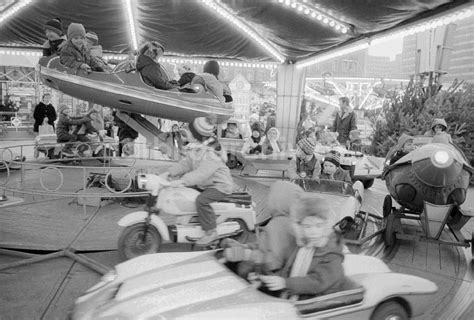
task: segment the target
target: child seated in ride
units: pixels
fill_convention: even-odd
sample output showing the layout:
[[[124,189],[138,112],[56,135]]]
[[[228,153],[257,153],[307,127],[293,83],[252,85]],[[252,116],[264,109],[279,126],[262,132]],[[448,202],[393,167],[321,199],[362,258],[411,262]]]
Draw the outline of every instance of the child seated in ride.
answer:
[[[291,180],[299,178],[314,179],[319,179],[321,171],[321,164],[319,160],[315,155],[314,151],[315,151],[316,144],[314,140],[309,138],[305,138],[300,140],[297,144],[296,154],[292,159],[287,170],[287,175]]]
[[[349,171],[343,170],[340,166],[340,154],[337,152],[332,150],[323,158],[323,166],[322,170],[321,179],[334,180],[345,181],[351,183],[351,179]]]
[[[238,139],[243,139],[242,135],[239,131],[237,122],[233,120],[229,120],[227,123],[227,126],[225,130],[223,130],[222,135],[223,138]]]
[[[85,43],[86,47],[89,51],[91,56],[91,59],[95,59],[98,65],[100,65],[104,70],[111,71],[112,69],[107,63],[104,59],[103,56],[102,46],[98,43],[99,39],[97,34],[96,33],[92,31],[88,31],[85,36]]]
[[[258,277],[270,291],[283,291],[292,296],[292,299],[303,299],[312,297],[316,295],[323,295],[339,291],[344,287],[345,279],[342,263],[344,258],[343,247],[340,236],[334,231],[335,215],[328,200],[313,194],[303,195],[300,200],[291,210],[290,216],[297,244],[297,248],[292,253],[282,269],[275,275],[262,275]]]
[[[247,154],[260,154],[262,151],[262,144],[263,144],[265,140],[265,136],[263,136],[263,131],[259,123],[257,122],[253,124],[252,123],[251,129],[252,133],[250,137],[245,141],[242,149],[242,153]]]
[[[83,134],[77,134],[71,133],[73,126],[77,125],[79,126],[83,124],[90,123],[91,119],[89,115],[96,110],[91,109],[87,115],[82,117],[77,118],[73,118],[70,116],[71,110],[69,106],[63,104],[58,107],[58,120],[56,128],[57,142],[74,142],[78,141],[85,142],[89,142],[89,139]],[[71,149],[71,144],[66,144],[62,152],[64,154],[70,156],[74,155]]]
[[[230,90],[227,85],[223,82],[219,80],[220,68],[218,62],[214,60],[210,60],[205,63],[203,69],[203,73],[198,74],[193,77],[191,81],[191,85],[197,84],[201,84],[205,88],[212,93],[222,102],[228,102],[232,101]]]
[[[431,131],[427,132],[426,135],[433,136],[434,143],[446,143],[448,144],[453,142],[452,139],[451,135],[447,132],[448,127],[446,122],[444,119],[438,118],[433,120],[433,122],[431,126]]]
[[[175,187],[184,186],[195,186],[202,191],[196,199],[196,204],[200,225],[205,232],[204,236],[196,241],[197,246],[206,246],[218,238],[216,227],[216,217],[213,209],[210,204],[221,200],[233,192],[233,181],[229,169],[216,150],[208,145],[209,140],[215,141],[214,136],[215,126],[208,117],[200,117],[194,119],[189,125],[186,134],[186,140],[194,146],[189,148],[184,159],[172,166],[169,170],[170,177],[181,177],[177,180],[171,181],[171,186]]]
[[[273,127],[269,129],[267,133],[266,138],[262,145],[262,153],[266,155],[269,155],[273,153],[278,153],[283,151],[283,149],[279,141],[278,141],[280,134],[278,129],[274,127]]]
[[[402,134],[399,138],[396,146],[395,146],[391,149],[387,155],[387,159],[390,159],[389,164],[391,165],[415,149],[415,145],[413,144],[414,140],[415,139],[411,136],[406,134]]]
[[[247,278],[249,272],[253,272],[260,267],[264,273],[274,273],[281,269],[297,247],[295,238],[291,227],[290,210],[300,199],[304,194],[304,190],[297,185],[286,181],[278,181],[271,185],[267,198],[265,210],[262,214],[266,217],[263,221],[271,220],[262,228],[257,243],[243,244],[231,239],[224,239],[221,245],[224,249],[224,256],[226,260],[232,263],[236,263],[236,270],[238,274],[244,278]]]
[[[68,40],[62,49],[60,53],[60,62],[67,67],[79,70],[79,69],[89,73],[92,71],[105,71],[98,63],[95,59],[92,59],[89,51],[85,45],[85,37],[86,33],[83,25],[78,23],[71,23],[68,28],[67,34]]]
[[[60,18],[55,18],[46,22],[44,26],[44,30],[47,40],[43,45],[43,56],[50,56],[58,54],[66,43],[67,39],[63,32],[63,27]]]
[[[170,80],[164,68],[160,65],[159,60],[163,55],[165,50],[163,45],[156,41],[152,41],[144,44],[139,51],[139,55],[137,59],[136,68],[140,73],[144,82],[148,85],[163,90],[168,90],[176,88],[178,85],[176,81],[170,81]]]

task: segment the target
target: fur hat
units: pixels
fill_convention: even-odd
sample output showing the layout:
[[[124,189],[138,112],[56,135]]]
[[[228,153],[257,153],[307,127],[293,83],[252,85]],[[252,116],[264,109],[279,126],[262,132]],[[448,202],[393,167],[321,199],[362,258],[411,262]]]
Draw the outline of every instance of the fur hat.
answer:
[[[67,33],[68,40],[69,39],[71,39],[75,37],[80,36],[84,38],[86,34],[85,29],[83,25],[78,23],[71,23],[68,28]]]
[[[195,139],[201,141],[206,137],[211,137],[214,133],[215,128],[215,124],[211,122],[213,121],[207,117],[198,117],[193,120],[189,125],[189,129]]]
[[[448,130],[447,129],[447,124],[445,120],[444,119],[436,118],[438,119],[434,119],[432,124],[431,127],[432,131],[434,131],[434,127],[438,125],[444,126],[444,131]]]
[[[263,130],[259,122],[256,122],[251,125],[251,130],[252,132],[254,131],[258,131],[261,135],[263,132]]]
[[[323,163],[327,161],[333,163],[336,167],[340,167],[340,155],[339,153],[332,150],[324,157]]]
[[[60,36],[63,35],[63,27],[60,19],[59,18],[55,18],[46,22],[44,26],[44,31],[49,30],[54,32]]]
[[[57,112],[58,114],[62,114],[66,109],[70,109],[70,107],[69,106],[65,104],[62,104],[58,106]]]
[[[94,46],[98,45],[99,40],[98,36],[95,32],[91,31],[88,31],[85,36],[86,40],[89,40],[92,44]]]
[[[205,63],[203,67],[203,72],[212,74],[217,78],[219,74],[220,70],[220,68],[218,62],[214,60],[210,60]]]
[[[305,138],[298,141],[297,145],[305,154],[310,155],[314,154],[315,149],[316,145],[314,141],[311,139]]]

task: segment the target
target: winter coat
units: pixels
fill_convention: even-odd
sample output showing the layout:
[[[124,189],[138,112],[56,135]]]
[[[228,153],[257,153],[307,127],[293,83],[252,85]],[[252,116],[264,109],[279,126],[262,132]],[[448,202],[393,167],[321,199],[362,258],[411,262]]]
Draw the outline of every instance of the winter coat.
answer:
[[[148,56],[144,55],[139,55],[136,64],[136,68],[140,73],[144,82],[148,85],[163,90],[169,90],[175,88],[177,85],[171,83],[167,75],[162,68],[160,64],[156,62]]]
[[[72,44],[71,40],[68,40],[63,47],[60,53],[60,62],[67,67],[75,69],[79,69],[82,64],[86,64],[90,66],[93,71],[104,71],[102,67],[98,64],[97,60],[91,58],[90,53],[84,45],[79,49]]]
[[[284,181],[280,181],[274,183],[271,187],[268,196],[266,209],[270,214],[272,218],[263,229],[258,240],[258,249],[263,255],[265,268],[269,271],[273,271],[280,270],[291,255],[297,248],[295,237],[291,225],[291,221],[289,217],[291,207],[300,197],[304,192],[302,188],[292,183]]]
[[[59,116],[56,128],[57,141],[61,141],[63,137],[67,135],[72,128],[70,127],[74,125],[79,125],[91,120],[89,117],[84,117],[76,119],[70,117],[62,113]]]
[[[269,139],[265,139],[265,140],[262,145],[262,153],[265,155],[269,155],[273,153],[273,147],[272,147]],[[281,153],[283,150],[280,142],[279,141],[275,141],[278,146],[278,147],[280,150]]]
[[[192,79],[191,84],[200,84],[204,86],[206,90],[215,95],[221,102],[225,102],[224,93],[224,86],[222,82],[218,80],[215,76],[209,73],[202,73],[197,75]]]
[[[186,186],[197,186],[202,189],[214,188],[225,194],[231,194],[233,189],[233,181],[229,169],[214,149],[208,146],[201,145],[189,150],[184,159],[172,166],[169,170],[170,176],[178,176],[183,175],[181,178]]]
[[[345,145],[346,141],[349,140],[350,131],[357,129],[357,118],[356,114],[352,110],[352,112],[341,114],[341,112],[338,112],[334,121],[334,125],[333,127],[335,132],[339,133],[337,139],[340,143]]]
[[[50,104],[46,105],[42,102],[41,102],[35,107],[34,111],[33,116],[35,120],[34,127],[34,132],[38,132],[39,130],[39,126],[43,124],[44,118],[47,117],[48,119],[48,124],[54,127],[54,123],[57,119],[57,115],[54,107]]]
[[[293,157],[291,161],[287,170],[287,174],[289,179],[295,179],[300,178],[300,173],[305,171],[306,175],[305,178],[312,179],[319,179],[321,171],[321,163],[314,154],[310,161],[305,161],[297,156]]]
[[[255,149],[259,147],[261,152],[262,145],[266,139],[265,140],[265,136],[262,136],[258,138],[253,138],[255,137],[251,136],[250,137],[246,139],[242,148],[242,153],[248,154],[252,154],[256,152],[251,152]],[[253,144],[257,144],[257,146],[253,146]]]
[[[301,276],[289,277],[294,262],[299,248],[295,249],[279,275],[286,278],[286,288],[290,294],[314,296],[315,295],[321,295],[336,292],[341,290],[345,281],[344,272],[342,263],[344,258],[343,251],[343,247],[338,235],[332,233],[326,246],[321,248],[315,248],[313,258],[306,276]],[[309,297],[300,296],[300,299],[309,298]]]
[[[52,41],[48,40],[47,41],[43,43],[43,56],[48,56],[55,55],[59,54],[61,50],[67,41],[67,37],[64,35],[57,39]]]
[[[334,178],[333,180],[343,181],[348,182],[352,182],[352,180],[349,172],[339,167],[334,174]],[[330,175],[323,172],[320,177],[321,179],[325,179],[330,180]]]

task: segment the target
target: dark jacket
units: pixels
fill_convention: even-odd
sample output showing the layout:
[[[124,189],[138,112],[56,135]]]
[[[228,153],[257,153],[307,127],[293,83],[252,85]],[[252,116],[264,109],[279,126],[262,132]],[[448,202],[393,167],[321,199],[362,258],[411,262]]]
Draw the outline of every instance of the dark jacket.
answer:
[[[291,161],[287,170],[288,178],[293,179],[300,178],[300,173],[305,171],[306,178],[311,179],[310,178],[319,179],[321,171],[321,163],[314,154],[310,161],[305,161],[297,156],[293,157]]]
[[[80,49],[76,48],[72,43],[71,40],[68,40],[61,50],[60,55],[60,62],[67,67],[75,69],[79,69],[81,65],[85,63],[90,66],[93,71],[104,71],[102,67],[98,63],[96,59],[92,59],[89,52],[85,46]]]
[[[301,276],[289,277],[289,276],[299,248],[295,250],[280,274],[282,277],[286,278],[286,287],[290,294],[303,295],[311,295],[309,296],[328,294],[341,290],[345,281],[344,272],[342,263],[344,258],[342,251],[343,247],[338,235],[334,233],[330,237],[328,244],[324,247],[316,249],[314,253],[313,258],[306,276]],[[310,298],[308,297],[299,297],[302,298]]]
[[[349,138],[350,131],[357,129],[357,117],[353,111],[349,113],[344,113],[342,116],[340,112],[338,112],[334,121],[334,131],[339,134],[337,139],[340,143],[345,145],[346,141],[350,139]]]
[[[61,38],[51,41],[47,40],[43,45],[43,56],[49,56],[57,54],[59,54],[62,48],[65,44],[67,40],[65,35],[64,37],[64,34]]]
[[[172,89],[178,86],[170,82],[166,74],[160,65],[160,64],[154,61],[149,57],[145,55],[140,55],[137,60],[136,68],[140,73],[144,81],[147,85],[152,86],[159,89],[166,90]]]
[[[35,120],[34,127],[34,132],[38,132],[39,130],[39,126],[43,124],[44,118],[47,117],[48,119],[48,124],[54,127],[54,121],[56,121],[57,117],[57,115],[54,107],[50,104],[46,105],[42,102],[41,102],[35,107],[34,111],[33,116]]]
[[[91,120],[90,119],[89,117],[84,117],[76,119],[72,118],[69,117],[64,114],[60,114],[59,117],[57,124],[56,130],[57,140],[62,142],[62,138],[68,134],[71,128],[71,126],[75,125],[79,125]]]

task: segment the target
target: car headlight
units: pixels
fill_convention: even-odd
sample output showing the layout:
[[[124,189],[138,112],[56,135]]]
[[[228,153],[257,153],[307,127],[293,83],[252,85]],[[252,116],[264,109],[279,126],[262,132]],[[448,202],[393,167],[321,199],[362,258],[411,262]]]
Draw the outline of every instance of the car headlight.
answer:
[[[115,270],[112,270],[110,271],[104,275],[102,277],[98,283],[92,287],[88,289],[85,293],[90,293],[96,291],[101,288],[105,286],[109,283],[115,281],[116,277],[117,279],[117,274]]]

